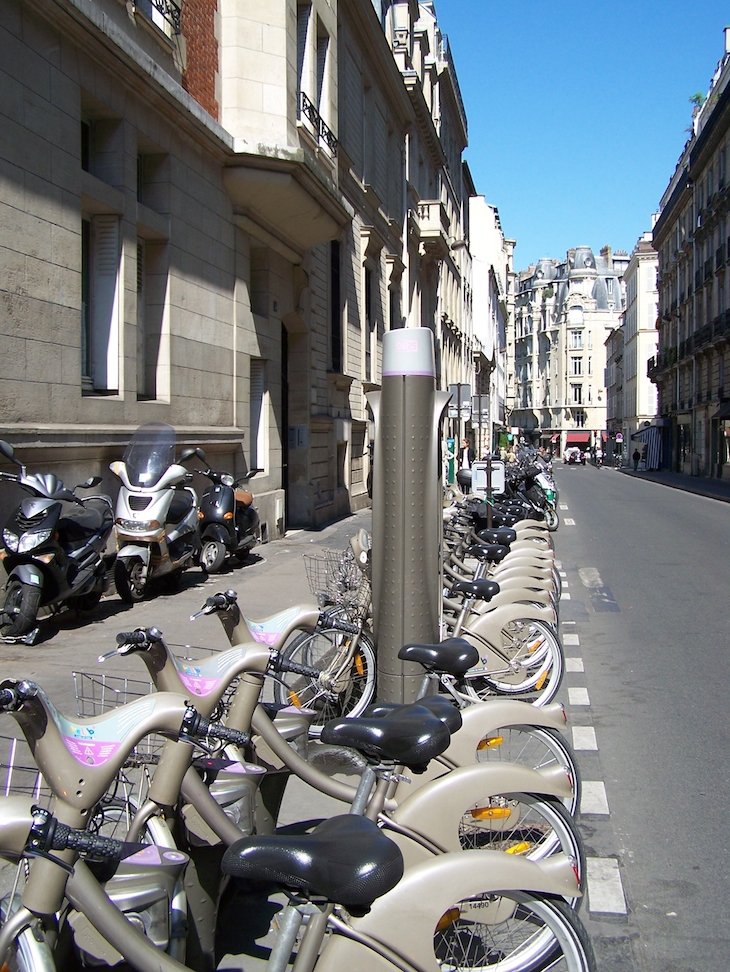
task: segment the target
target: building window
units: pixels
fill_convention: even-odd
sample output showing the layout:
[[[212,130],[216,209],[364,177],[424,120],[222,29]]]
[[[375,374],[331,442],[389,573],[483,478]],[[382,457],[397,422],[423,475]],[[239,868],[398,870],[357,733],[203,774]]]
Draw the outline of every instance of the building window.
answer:
[[[569,333],[569,347],[573,350],[583,348],[583,332],[578,330],[571,330]]]
[[[578,356],[572,356],[571,359],[571,375],[576,376],[582,376],[583,372],[583,361],[582,357]]]
[[[592,357],[588,355],[587,364],[587,372],[589,376],[592,375]]]
[[[268,392],[266,388],[266,361],[251,357],[250,362],[250,434],[249,469],[260,469],[266,471],[268,467],[268,425],[267,421],[268,413]]]
[[[137,400],[169,400],[170,390],[170,378],[168,282],[168,248],[166,242],[146,240],[139,238],[137,244]]]
[[[570,384],[571,400],[571,405],[583,405],[582,390],[582,384]]]
[[[115,215],[102,214],[83,219],[81,228],[82,268],[81,282],[82,328],[81,350],[82,364],[82,387],[84,391],[106,394],[117,394],[119,387],[120,294],[120,245],[119,218]]]
[[[568,318],[570,326],[575,327],[579,327],[583,325],[583,310],[580,305],[576,305],[569,308],[569,316]]]
[[[337,239],[330,242],[330,363],[332,371],[336,373],[342,373],[343,369],[342,352],[342,320],[340,270],[340,243]]]
[[[575,426],[579,428],[583,428],[586,426],[587,418],[587,413],[582,409],[576,409],[573,414],[574,414],[574,418]]]
[[[365,332],[363,336],[365,347],[365,380],[369,382],[372,381],[372,352],[373,334],[375,326],[373,302],[373,273],[367,266],[364,271],[364,293],[365,315]]]
[[[311,11],[311,6],[308,2],[297,5],[297,86],[299,91],[311,90],[308,81],[308,35]]]

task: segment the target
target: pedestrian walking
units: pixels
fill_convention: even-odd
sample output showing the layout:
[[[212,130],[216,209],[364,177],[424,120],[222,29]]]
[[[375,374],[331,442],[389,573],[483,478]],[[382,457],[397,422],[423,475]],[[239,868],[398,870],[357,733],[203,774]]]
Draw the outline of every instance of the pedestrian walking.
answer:
[[[475,457],[468,437],[461,440],[460,461],[460,468],[465,469],[470,469]]]
[[[638,464],[641,458],[641,454],[637,447],[634,451],[632,456],[634,467],[634,472],[638,471]]]

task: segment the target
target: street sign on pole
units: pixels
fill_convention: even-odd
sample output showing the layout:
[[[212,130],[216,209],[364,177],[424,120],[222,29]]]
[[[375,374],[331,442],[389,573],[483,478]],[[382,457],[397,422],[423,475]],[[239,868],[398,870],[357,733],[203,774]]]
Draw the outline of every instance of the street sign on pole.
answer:
[[[483,429],[489,428],[489,395],[474,395],[471,400],[472,416],[471,414],[472,427]]]
[[[468,384],[452,384],[448,386],[448,391],[452,397],[448,407],[448,417],[467,421],[471,415],[471,386]]]

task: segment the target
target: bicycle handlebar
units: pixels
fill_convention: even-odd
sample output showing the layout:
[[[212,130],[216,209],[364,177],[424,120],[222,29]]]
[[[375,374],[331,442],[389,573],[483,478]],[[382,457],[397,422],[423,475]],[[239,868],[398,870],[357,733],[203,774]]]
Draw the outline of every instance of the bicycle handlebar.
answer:
[[[192,706],[187,707],[180,732],[180,740],[192,743],[196,737],[202,738],[209,736],[242,747],[248,745],[250,741],[250,734],[233,729],[216,722],[212,722],[204,717]]]
[[[312,667],[288,660],[279,654],[272,659],[271,668],[276,672],[290,672],[314,679],[318,679],[321,674],[320,670]]]
[[[211,614],[219,610],[226,610],[237,603],[237,592],[230,589],[225,592],[216,594],[206,599],[205,603],[201,609],[190,617],[190,621],[195,621],[198,617]]]
[[[114,860],[121,860],[142,849],[148,845],[127,842],[82,830],[75,829],[61,823],[46,810],[35,805],[31,810],[33,822],[26,845],[25,852],[30,856],[46,856],[50,850],[64,850],[71,849],[91,856]]]

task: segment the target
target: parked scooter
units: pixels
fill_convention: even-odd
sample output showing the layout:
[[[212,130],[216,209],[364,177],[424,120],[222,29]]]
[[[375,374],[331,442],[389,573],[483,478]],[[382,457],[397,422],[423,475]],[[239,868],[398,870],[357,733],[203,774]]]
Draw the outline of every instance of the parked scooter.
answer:
[[[209,468],[195,471],[205,476],[214,484],[207,488],[201,498],[199,515],[202,544],[199,558],[201,567],[208,573],[216,573],[221,570],[227,553],[236,558],[244,557],[258,540],[259,515],[253,504],[254,496],[246,487],[249,480],[262,469],[253,469],[237,480],[229,474],[215,471]]]
[[[34,630],[39,609],[43,607],[54,609],[66,604],[81,610],[92,610],[109,586],[107,572],[114,558],[105,556],[107,542],[113,527],[112,499],[103,495],[80,498],[74,489],[94,487],[101,482],[101,477],[95,476],[69,490],[58,477],[51,473],[28,473],[25,466],[15,457],[15,449],[8,443],[0,439],[0,454],[20,467],[20,474],[0,473],[0,480],[15,483],[32,495],[22,500],[7,522],[2,534],[4,550],[1,556],[8,578],[0,623],[0,630],[5,638],[18,638]]]
[[[151,580],[163,579],[173,590],[184,570],[196,563],[201,547],[198,513],[198,497],[190,484],[193,474],[175,461],[175,429],[166,423],[149,423],[136,430],[121,460],[111,463],[110,469],[122,482],[116,505],[116,526],[118,551],[114,574],[117,591],[124,602],[131,603],[142,599]],[[187,447],[181,454],[180,464],[195,456],[205,459],[202,450]]]

